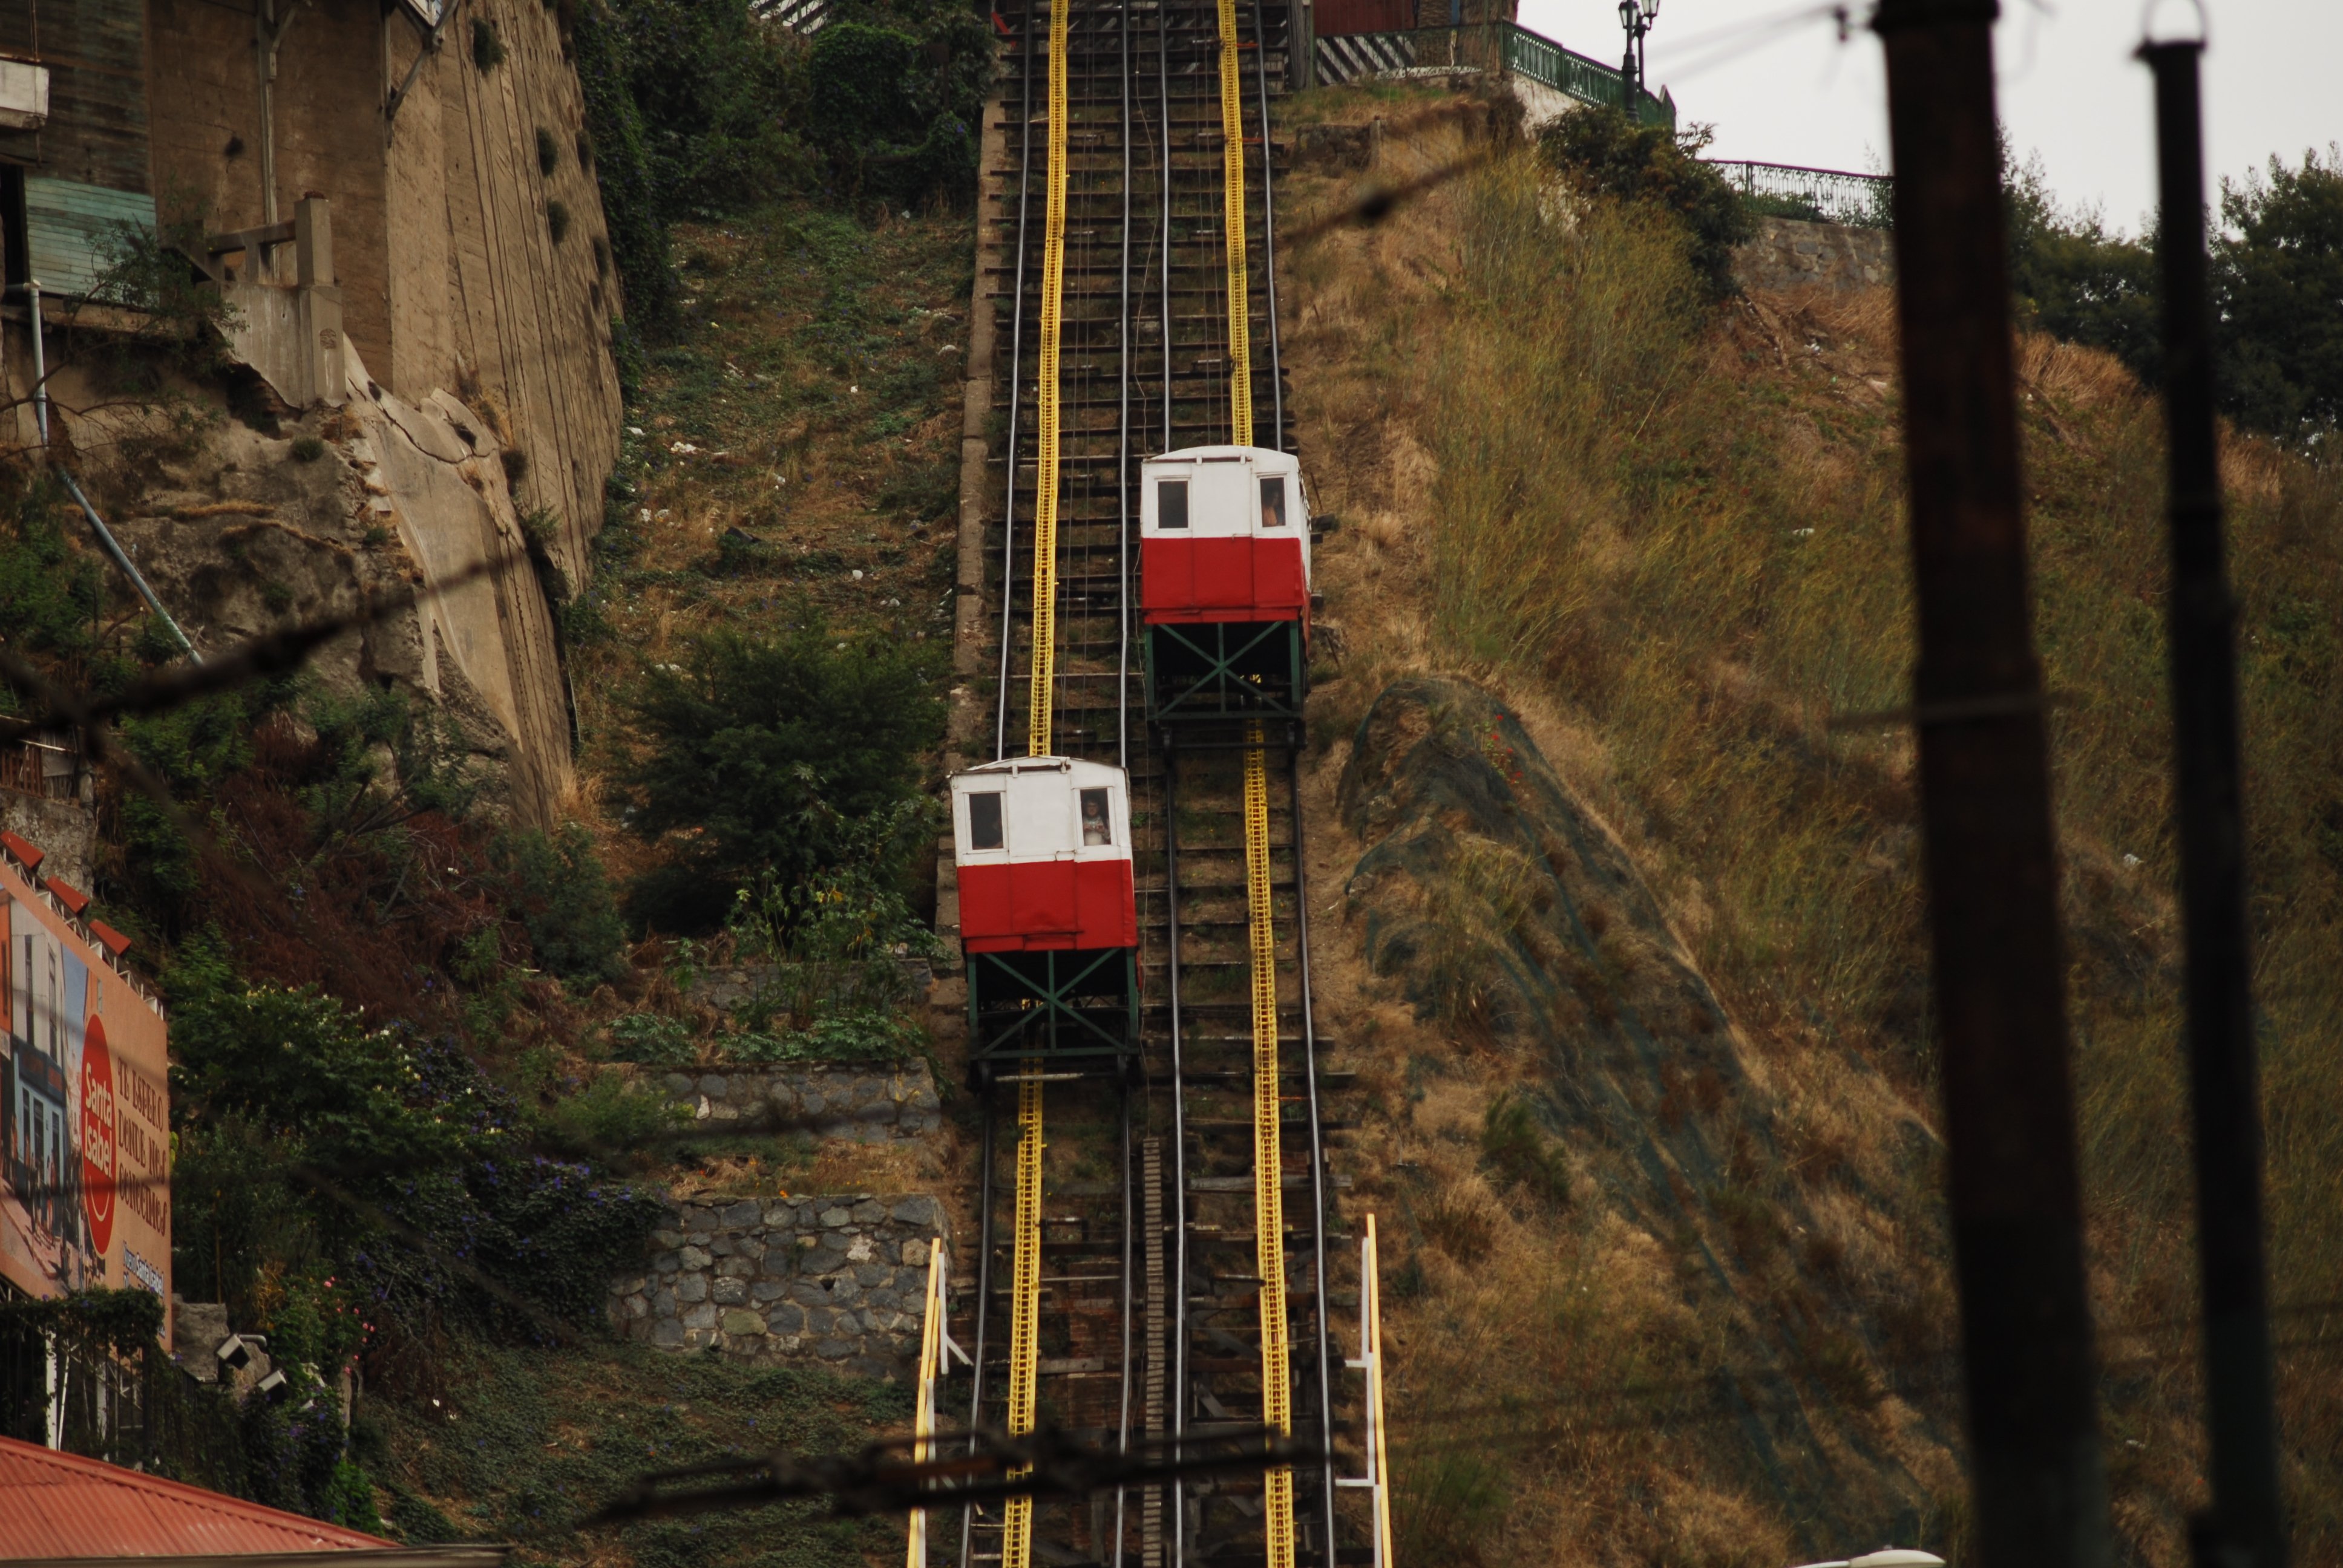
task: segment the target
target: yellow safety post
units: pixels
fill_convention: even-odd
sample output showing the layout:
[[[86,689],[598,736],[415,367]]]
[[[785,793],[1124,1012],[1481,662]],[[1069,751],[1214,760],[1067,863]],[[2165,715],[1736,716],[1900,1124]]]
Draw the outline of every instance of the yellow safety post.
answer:
[[[1281,1099],[1275,950],[1271,892],[1268,791],[1261,725],[1256,720],[1249,728],[1244,779],[1244,832],[1250,931],[1254,1083],[1256,1227],[1263,1422],[1284,1435],[1292,1432],[1282,1217]],[[1267,1568],[1293,1568],[1295,1544],[1292,1468],[1280,1466],[1265,1475]]]
[[[1041,1251],[1043,1107],[1041,1060],[1025,1058],[1019,1082],[1020,1135],[1016,1163],[1016,1213],[1014,1224],[1008,1401],[1008,1431],[1012,1437],[1031,1433],[1036,1425],[1039,1306]],[[1001,1559],[1004,1568],[1029,1568],[1031,1544],[1031,1498],[1020,1496],[1007,1503]]]
[[[943,1370],[942,1358],[946,1325],[945,1257],[940,1237],[931,1239],[915,1403],[913,1463],[923,1463],[932,1456],[937,1384]],[[910,1513],[907,1568],[927,1568],[927,1510],[916,1507]]]
[[[1393,1568],[1393,1540],[1390,1517],[1390,1483],[1387,1452],[1387,1432],[1380,1343],[1379,1258],[1375,1215],[1368,1213],[1362,1248],[1362,1292],[1361,1346],[1365,1372],[1369,1462],[1372,1467],[1374,1568]]]
[[[1232,443],[1240,446],[1252,445],[1253,426],[1250,374],[1249,302],[1245,235],[1245,172],[1242,136],[1242,89],[1234,0],[1219,0],[1220,85],[1223,143],[1224,216],[1229,320],[1228,347],[1232,397]]]
[[[1057,537],[1060,480],[1060,413],[1061,339],[1067,178],[1067,0],[1052,0],[1049,35],[1045,198],[1038,385],[1031,680],[1029,699],[1029,756],[1051,756],[1052,744]]]

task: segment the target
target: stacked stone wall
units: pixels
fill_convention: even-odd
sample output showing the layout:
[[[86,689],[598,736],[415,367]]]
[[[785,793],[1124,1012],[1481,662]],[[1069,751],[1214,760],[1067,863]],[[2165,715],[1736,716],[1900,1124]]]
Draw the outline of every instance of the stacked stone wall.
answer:
[[[943,1209],[934,1197],[847,1194],[774,1198],[705,1198],[677,1203],[667,1223],[655,1234],[642,1271],[614,1281],[608,1310],[614,1325],[628,1339],[679,1352],[713,1348],[751,1362],[814,1364],[866,1376],[903,1376],[918,1353],[930,1242],[947,1235]]]
[[[1745,286],[1772,289],[1820,286],[1835,290],[1889,285],[1893,280],[1893,239],[1888,231],[1769,216],[1760,218],[1757,236],[1735,249],[1735,275]]]
[[[807,1133],[820,1139],[871,1143],[918,1139],[936,1131],[941,1125],[940,1106],[931,1070],[923,1060],[891,1063],[830,1063],[775,1067],[716,1067],[660,1072],[647,1069],[645,1081],[673,1101],[689,1107],[698,1121],[742,1131],[770,1130]]]

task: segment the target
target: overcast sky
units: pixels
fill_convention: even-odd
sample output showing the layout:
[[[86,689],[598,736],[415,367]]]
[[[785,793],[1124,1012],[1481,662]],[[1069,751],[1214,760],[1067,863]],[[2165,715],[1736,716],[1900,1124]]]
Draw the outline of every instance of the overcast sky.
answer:
[[[1880,45],[1860,30],[1843,45],[1827,16],[1801,19],[1797,0],[1664,0],[1647,45],[1653,83],[1673,90],[1681,122],[1714,122],[1718,136],[1711,156],[1864,171],[1886,168],[1888,148]],[[2063,206],[2099,207],[2111,227],[2136,233],[2154,200],[2149,75],[2129,56],[2141,29],[2141,0],[2003,0],[1996,45],[2002,115],[2020,156],[2038,151]],[[2278,155],[2298,164],[2305,149],[2343,140],[2343,5],[2335,0],[2204,0],[2209,22],[2206,101],[2210,171],[2234,177]],[[1614,0],[1521,0],[1520,23],[1584,55],[1615,64],[1623,51]],[[2167,0],[2158,16],[2179,15],[2184,8]]]

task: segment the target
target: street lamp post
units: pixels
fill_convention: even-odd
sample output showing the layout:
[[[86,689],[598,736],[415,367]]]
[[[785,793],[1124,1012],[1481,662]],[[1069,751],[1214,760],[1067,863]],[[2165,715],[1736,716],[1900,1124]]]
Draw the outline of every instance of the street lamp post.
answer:
[[[1627,40],[1623,65],[1623,108],[1633,122],[1640,123],[1640,99],[1647,76],[1644,42],[1656,18],[1660,0],[1619,0],[1618,14]]]

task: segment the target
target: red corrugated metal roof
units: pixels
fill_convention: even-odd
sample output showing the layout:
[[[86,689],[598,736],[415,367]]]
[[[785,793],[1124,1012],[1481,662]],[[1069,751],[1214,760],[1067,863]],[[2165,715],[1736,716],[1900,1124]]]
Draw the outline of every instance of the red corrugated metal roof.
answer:
[[[0,1559],[217,1555],[382,1549],[395,1543],[208,1491],[14,1440],[0,1438]]]

